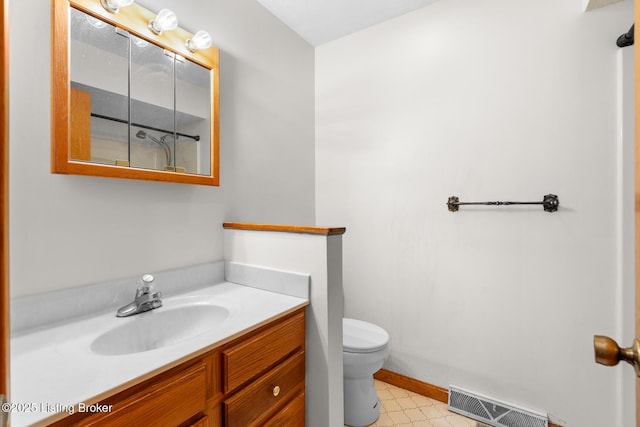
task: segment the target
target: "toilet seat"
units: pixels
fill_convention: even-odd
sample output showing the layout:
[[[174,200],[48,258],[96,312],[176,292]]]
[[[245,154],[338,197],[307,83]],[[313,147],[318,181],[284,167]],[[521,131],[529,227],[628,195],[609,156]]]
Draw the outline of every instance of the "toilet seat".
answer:
[[[359,320],[347,318],[343,318],[343,351],[351,353],[372,353],[385,348],[388,343],[389,337],[388,333],[382,328],[373,324]]]

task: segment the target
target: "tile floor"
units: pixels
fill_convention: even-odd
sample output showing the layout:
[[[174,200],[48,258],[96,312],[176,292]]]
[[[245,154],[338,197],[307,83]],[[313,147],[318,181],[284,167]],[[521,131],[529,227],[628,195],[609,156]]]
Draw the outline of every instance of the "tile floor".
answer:
[[[375,380],[375,385],[381,404],[380,418],[369,427],[481,427],[485,425],[448,411],[447,404],[426,397],[380,381]]]

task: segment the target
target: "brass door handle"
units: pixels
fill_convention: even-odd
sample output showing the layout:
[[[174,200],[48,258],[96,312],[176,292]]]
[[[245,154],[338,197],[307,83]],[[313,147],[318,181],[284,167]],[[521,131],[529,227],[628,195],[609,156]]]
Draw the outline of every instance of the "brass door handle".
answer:
[[[594,341],[595,361],[600,364],[608,366],[616,366],[620,360],[624,361],[630,364],[634,367],[636,373],[640,378],[640,373],[639,369],[640,363],[640,341],[636,338],[630,348],[620,348],[614,339],[604,336],[594,336]]]

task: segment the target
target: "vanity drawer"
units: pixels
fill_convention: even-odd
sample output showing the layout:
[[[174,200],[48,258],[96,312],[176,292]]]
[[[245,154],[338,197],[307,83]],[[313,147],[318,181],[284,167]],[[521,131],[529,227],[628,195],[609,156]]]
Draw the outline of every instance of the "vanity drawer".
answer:
[[[264,427],[305,427],[305,393],[300,393],[271,419],[264,424]]]
[[[198,364],[168,379],[152,385],[147,389],[113,405],[111,412],[90,417],[78,424],[82,426],[127,426],[138,425],[144,420],[143,425],[179,425],[205,410],[206,370],[204,364]]]
[[[224,393],[231,391],[248,381],[264,372],[294,352],[304,349],[305,341],[305,315],[303,310],[292,317],[272,327],[243,343],[223,351],[223,381]]]
[[[211,425],[209,421],[209,418],[205,416],[194,423],[191,424],[185,427],[210,427]]]
[[[301,351],[288,359],[270,372],[246,387],[242,391],[223,402],[225,426],[230,427],[247,427],[257,425],[267,416],[271,416],[273,411],[278,407],[286,404],[299,394],[304,394],[305,360],[304,352]],[[302,405],[304,413],[304,397]]]

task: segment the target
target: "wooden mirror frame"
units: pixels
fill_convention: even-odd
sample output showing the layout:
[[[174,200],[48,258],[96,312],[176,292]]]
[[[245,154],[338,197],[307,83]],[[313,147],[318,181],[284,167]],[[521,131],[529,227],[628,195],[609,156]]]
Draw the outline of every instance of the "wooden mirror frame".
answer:
[[[156,14],[136,4],[121,8],[118,14],[109,13],[101,5],[100,0],[52,0],[51,77],[51,172],[55,173],[170,182],[177,183],[219,186],[219,51],[215,46],[194,53],[186,48],[185,41],[194,35],[181,28],[164,32],[160,37],[149,30],[147,24]],[[211,175],[202,175],[109,165],[71,160],[70,155],[70,106],[69,35],[70,9],[72,7],[98,18],[139,37],[147,40],[210,70],[212,77],[211,87],[213,92],[210,97],[212,102],[211,133]]]

